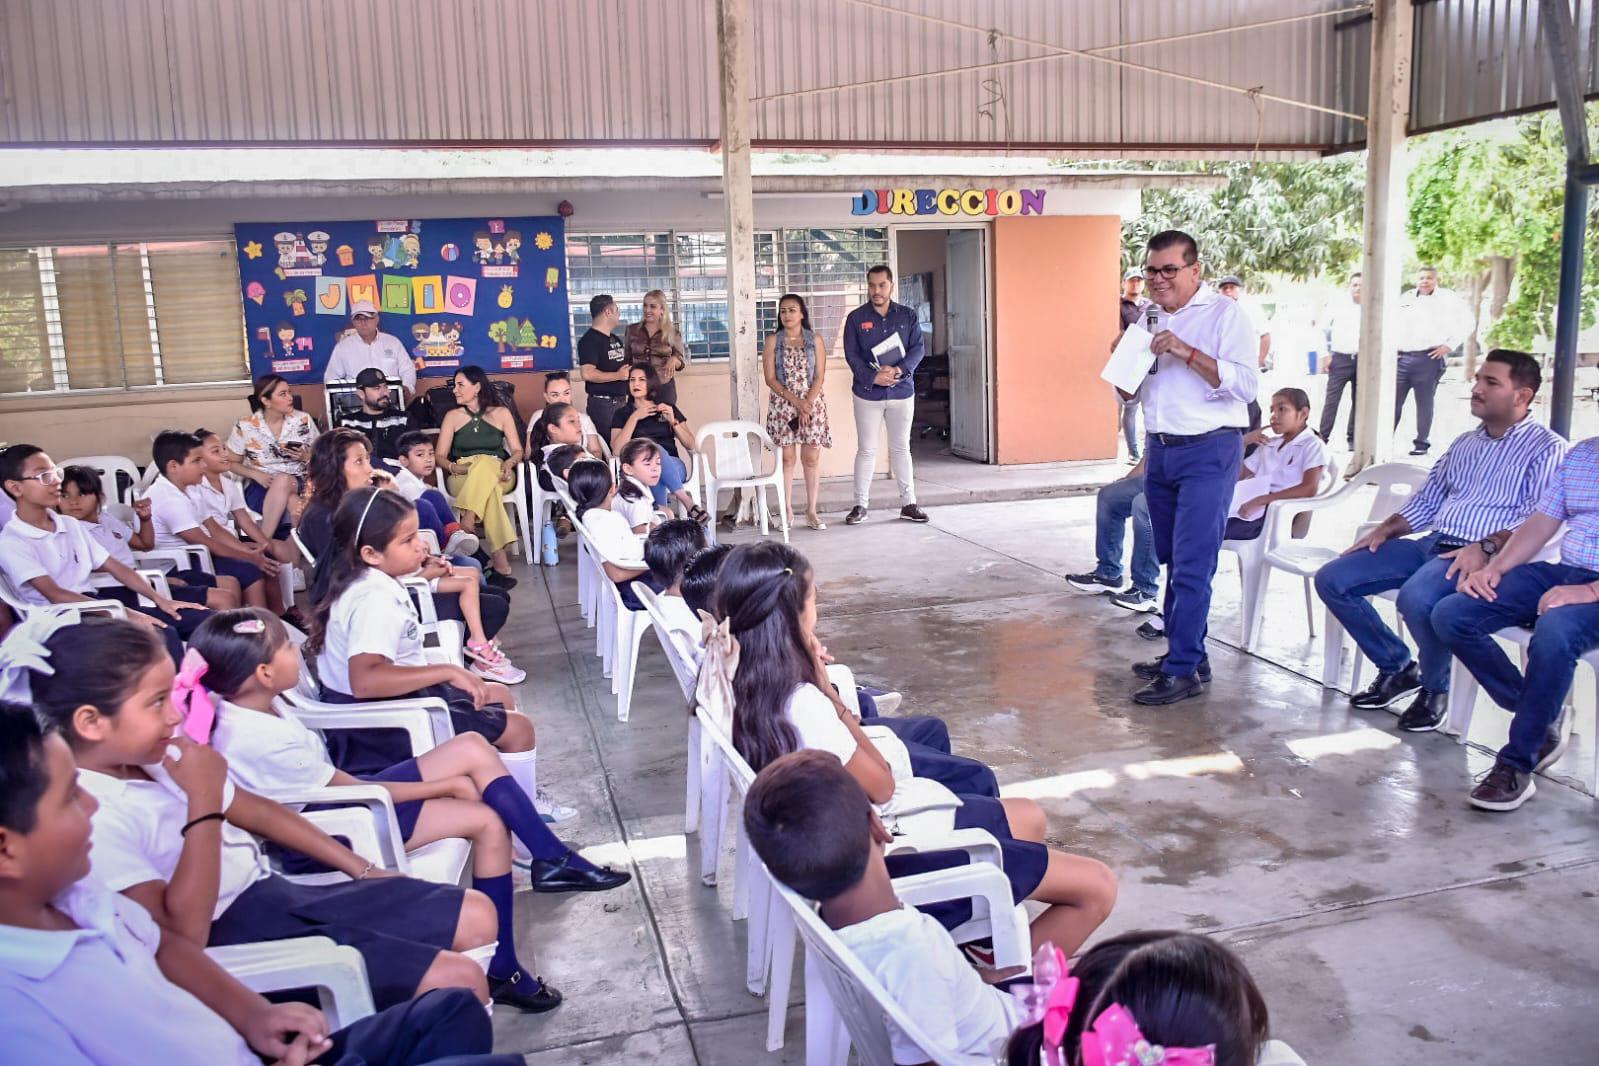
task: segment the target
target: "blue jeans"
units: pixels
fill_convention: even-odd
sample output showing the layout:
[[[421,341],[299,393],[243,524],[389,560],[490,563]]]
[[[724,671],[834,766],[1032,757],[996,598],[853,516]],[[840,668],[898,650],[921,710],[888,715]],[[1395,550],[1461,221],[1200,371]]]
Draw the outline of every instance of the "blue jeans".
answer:
[[[1130,566],[1133,584],[1142,595],[1153,597],[1158,588],[1159,568],[1153,545],[1153,536],[1143,477],[1128,477],[1103,487],[1096,498],[1096,573],[1113,581],[1120,581],[1123,574],[1122,558],[1126,521],[1131,518],[1133,530],[1133,548]]]
[[[652,497],[657,507],[666,508],[671,494],[681,490],[688,480],[687,468],[681,459],[666,453],[664,449],[660,449],[662,462],[660,479],[657,484],[651,487]]]
[[[1573,678],[1577,658],[1599,646],[1599,604],[1577,604],[1556,608],[1540,616],[1537,612],[1539,600],[1551,587],[1599,581],[1599,572],[1559,563],[1534,562],[1511,569],[1501,580],[1492,603],[1457,593],[1443,598],[1433,610],[1433,626],[1449,649],[1460,659],[1496,703],[1515,714],[1507,743],[1498,758],[1521,772],[1531,773],[1536,763],[1539,749],[1556,723]],[[1491,634],[1510,626],[1533,626],[1525,676],[1517,669]]]
[[[1232,493],[1242,459],[1242,434],[1238,431],[1219,432],[1182,445],[1165,446],[1154,433],[1148,436],[1145,493],[1157,559],[1168,568],[1163,612],[1168,648],[1162,671],[1171,676],[1192,677],[1206,657],[1205,648],[1212,585]]]
[[[1378,670],[1396,674],[1413,661],[1408,646],[1383,621],[1367,597],[1398,588],[1397,607],[1417,645],[1422,686],[1431,693],[1448,692],[1451,653],[1433,627],[1433,610],[1442,599],[1455,593],[1455,582],[1444,577],[1452,561],[1438,556],[1457,545],[1434,533],[1415,539],[1395,539],[1384,542],[1375,552],[1361,550],[1328,563],[1317,572],[1314,582],[1319,596]]]

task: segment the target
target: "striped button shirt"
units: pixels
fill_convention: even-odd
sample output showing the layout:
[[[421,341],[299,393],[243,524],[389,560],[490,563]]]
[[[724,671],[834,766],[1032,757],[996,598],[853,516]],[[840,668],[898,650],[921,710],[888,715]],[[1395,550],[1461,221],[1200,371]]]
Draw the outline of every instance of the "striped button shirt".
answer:
[[[1566,531],[1561,542],[1561,562],[1599,572],[1599,438],[1591,438],[1574,445],[1554,473],[1538,506],[1540,512],[1567,523]]]
[[[1478,541],[1494,533],[1518,527],[1534,510],[1568,448],[1566,440],[1528,415],[1498,438],[1491,437],[1481,426],[1458,437],[1443,454],[1420,491],[1399,512],[1415,531],[1433,530],[1460,542]]]

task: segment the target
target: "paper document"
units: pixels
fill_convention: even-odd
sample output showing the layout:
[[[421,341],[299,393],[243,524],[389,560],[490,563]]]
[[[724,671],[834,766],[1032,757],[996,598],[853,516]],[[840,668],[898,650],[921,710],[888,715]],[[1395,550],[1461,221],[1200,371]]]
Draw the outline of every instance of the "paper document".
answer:
[[[1247,502],[1272,491],[1268,478],[1256,476],[1236,483],[1228,516],[1230,518],[1241,518],[1251,521],[1261,518],[1264,514],[1263,509],[1248,515],[1240,514],[1240,508]]]
[[[906,357],[907,353],[901,338],[896,333],[871,348],[872,366],[877,369],[881,369],[885,366],[893,366],[898,364]]]
[[[1101,378],[1128,394],[1135,393],[1143,382],[1156,357],[1149,348],[1154,337],[1145,328],[1135,323],[1128,326],[1101,372]]]

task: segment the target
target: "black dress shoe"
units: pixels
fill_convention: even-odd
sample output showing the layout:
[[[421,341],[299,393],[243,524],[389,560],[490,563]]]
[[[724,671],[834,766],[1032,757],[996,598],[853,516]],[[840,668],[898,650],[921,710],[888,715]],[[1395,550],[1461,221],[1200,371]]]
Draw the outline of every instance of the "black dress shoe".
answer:
[[[486,573],[484,579],[490,586],[509,591],[518,584],[518,579],[508,573],[502,573],[491,568]]]
[[[529,868],[533,891],[547,893],[608,891],[631,881],[631,873],[583,863],[577,866],[570,861],[573,857],[570,852],[558,860],[532,859]]]
[[[1358,709],[1379,709],[1386,708],[1422,690],[1417,663],[1412,662],[1397,673],[1379,673],[1373,682],[1365,689],[1351,697],[1350,705]]]
[[[1134,663],[1131,668],[1134,674],[1144,680],[1155,680],[1163,675],[1163,666],[1167,658],[1165,653],[1153,660]],[[1201,661],[1197,671],[1198,680],[1203,683],[1209,683],[1212,679],[1211,668],[1207,657]]]
[[[536,992],[519,991],[516,987],[523,979],[523,973],[517,972],[508,978],[502,979],[489,978],[491,998],[494,1003],[512,1007],[527,1013],[545,1013],[560,1006],[564,998],[560,992],[549,985],[542,978],[534,977],[539,986]]]
[[[1177,677],[1163,673],[1143,688],[1133,694],[1133,701],[1143,705],[1168,705],[1185,699],[1200,696],[1203,692],[1203,685],[1197,676]]]
[[[1431,692],[1424,688],[1399,718],[1398,727],[1404,731],[1417,732],[1434,731],[1442,725],[1447,716],[1449,698],[1447,693]]]
[[[1416,446],[1408,453],[1412,456],[1423,456],[1428,454],[1430,450],[1430,447],[1422,446]]]

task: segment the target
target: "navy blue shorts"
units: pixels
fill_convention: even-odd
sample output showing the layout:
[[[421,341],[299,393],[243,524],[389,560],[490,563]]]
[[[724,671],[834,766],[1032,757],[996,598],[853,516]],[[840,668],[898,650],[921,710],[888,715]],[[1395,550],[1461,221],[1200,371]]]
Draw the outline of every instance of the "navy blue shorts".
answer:
[[[441,951],[451,949],[459,919],[464,890],[405,877],[383,878],[315,886],[298,884],[278,875],[263,878],[240,895],[211,925],[209,945],[217,946],[322,935],[361,952],[378,1009],[412,999],[421,980]]]
[[[267,491],[265,487],[246,478],[242,493],[248,507],[257,515],[261,514]],[[280,519],[278,529],[272,533],[274,539],[284,540],[289,537],[291,527],[286,515]],[[297,491],[303,490],[305,482],[304,478],[297,478]]]
[[[992,834],[1000,844],[1005,874],[1010,882],[1014,902],[1019,903],[1035,891],[1047,871],[1048,850],[1043,844],[1015,839],[1011,833],[1003,806],[999,800],[984,796],[960,795],[964,805],[955,812],[955,829],[980,828]],[[890,875],[895,877],[964,865],[967,859],[963,852],[932,852],[890,855],[886,861]],[[928,905],[919,908],[952,931],[972,918],[972,908],[969,899]]]
[[[324,735],[330,758],[339,769],[354,776],[363,777],[382,772],[412,757],[407,736],[402,730],[382,729],[326,730]],[[497,703],[476,708],[471,697],[466,691],[446,683],[427,687],[395,699],[437,698],[446,702],[456,734],[474,732],[482,735],[493,744],[504,733],[507,722],[507,710]],[[323,700],[329,703],[351,705],[366,702],[322,685],[320,689]]]
[[[241,589],[247,589],[263,579],[263,572],[253,564],[242,560],[217,555],[212,558],[218,576],[229,576],[238,580]]]
[[[198,568],[175,570],[168,574],[169,578],[177,578],[189,586],[204,589],[217,588],[217,581],[215,575]]]

